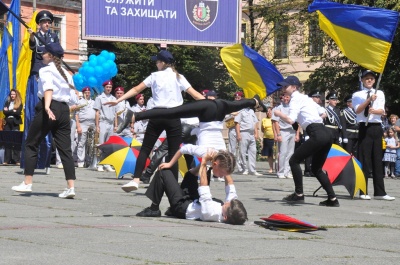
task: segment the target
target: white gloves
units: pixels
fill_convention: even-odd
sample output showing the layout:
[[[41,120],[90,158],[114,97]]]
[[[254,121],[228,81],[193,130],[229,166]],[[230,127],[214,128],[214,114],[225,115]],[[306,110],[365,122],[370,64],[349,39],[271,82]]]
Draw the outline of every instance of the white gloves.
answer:
[[[346,138],[344,138],[343,141],[343,143],[348,143],[348,139]]]

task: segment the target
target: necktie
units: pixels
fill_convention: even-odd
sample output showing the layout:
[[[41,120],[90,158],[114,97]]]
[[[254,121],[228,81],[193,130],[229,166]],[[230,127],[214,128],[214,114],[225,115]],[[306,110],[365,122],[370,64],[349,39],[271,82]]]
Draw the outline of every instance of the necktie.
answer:
[[[364,116],[367,117],[368,115],[369,110],[370,106],[369,104],[365,109],[364,112]],[[368,99],[369,97],[370,99],[370,91],[371,93],[370,89],[367,93],[367,101]]]

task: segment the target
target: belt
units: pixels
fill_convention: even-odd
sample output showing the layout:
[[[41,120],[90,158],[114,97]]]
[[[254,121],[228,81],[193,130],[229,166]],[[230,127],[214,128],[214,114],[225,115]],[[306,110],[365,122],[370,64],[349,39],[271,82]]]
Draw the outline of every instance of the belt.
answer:
[[[325,125],[325,127],[336,129],[338,129],[338,126],[329,125]]]
[[[358,133],[358,130],[348,129],[346,129],[346,131],[354,133]]]
[[[240,130],[240,132],[253,132],[253,130],[249,129],[247,130]]]

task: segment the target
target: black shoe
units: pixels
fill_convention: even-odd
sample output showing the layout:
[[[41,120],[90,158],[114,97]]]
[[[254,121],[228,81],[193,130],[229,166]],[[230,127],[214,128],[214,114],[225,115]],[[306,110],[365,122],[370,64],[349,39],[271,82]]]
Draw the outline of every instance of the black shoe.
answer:
[[[164,215],[167,216],[173,216],[172,212],[170,208],[170,207],[165,211]]]
[[[326,200],[319,203],[320,206],[335,207],[339,207],[340,205],[338,201],[338,199],[333,200],[333,201],[329,199]]]
[[[140,181],[144,184],[149,184],[150,180],[150,178],[148,177],[142,176],[140,179]]]
[[[151,207],[148,207],[146,208],[142,211],[136,214],[136,216],[143,217],[161,217],[161,212],[160,210],[154,211],[149,208]]]
[[[288,203],[304,203],[304,195],[302,195],[300,196],[295,193],[293,193],[283,198],[283,200],[287,202]]]
[[[128,110],[125,117],[124,121],[119,125],[116,131],[116,133],[120,133],[127,127],[128,127],[132,119],[132,117],[134,113],[129,109]]]
[[[254,109],[259,109],[260,107],[262,108],[262,112],[267,112],[267,108],[260,98],[258,94],[256,94],[253,98],[258,102],[258,106]]]

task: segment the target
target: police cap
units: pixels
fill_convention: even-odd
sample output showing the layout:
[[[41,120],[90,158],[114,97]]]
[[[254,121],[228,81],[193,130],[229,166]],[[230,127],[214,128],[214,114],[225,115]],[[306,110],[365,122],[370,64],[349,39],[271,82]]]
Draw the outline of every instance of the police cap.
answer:
[[[54,17],[52,13],[47,10],[43,10],[41,11],[37,14],[37,15],[35,20],[37,24],[40,24],[40,21],[45,20],[50,20],[52,24]]]

